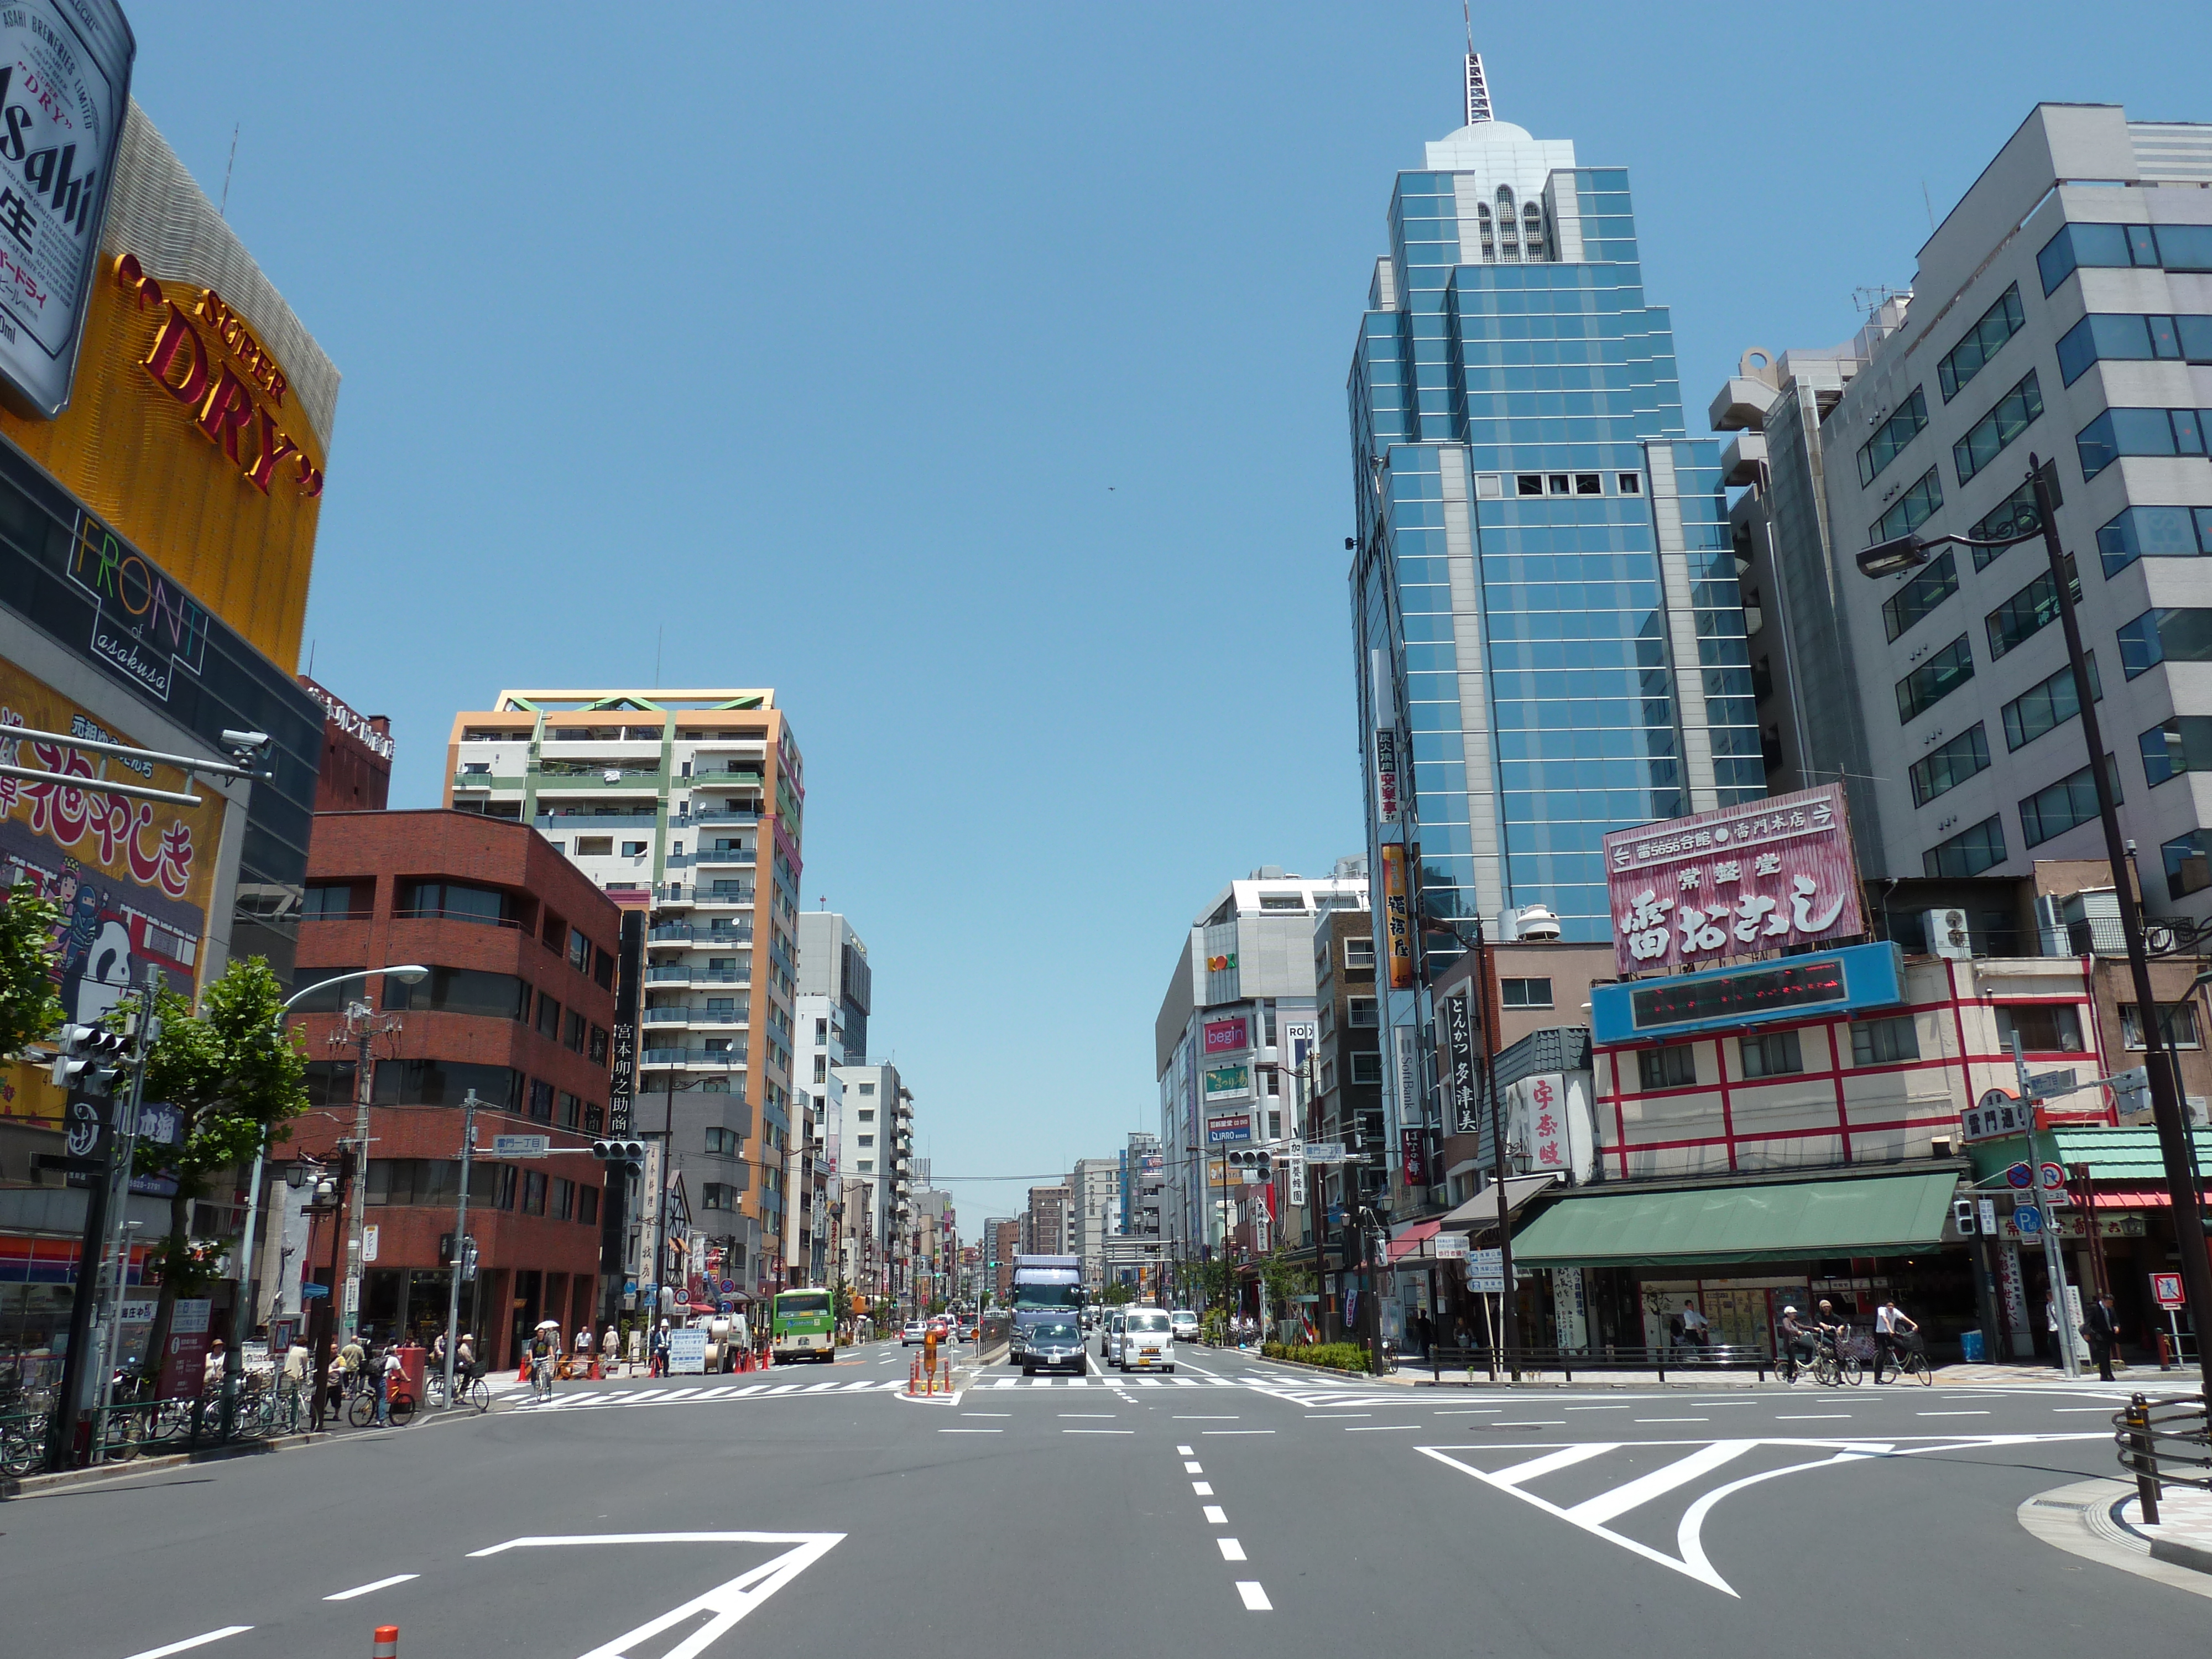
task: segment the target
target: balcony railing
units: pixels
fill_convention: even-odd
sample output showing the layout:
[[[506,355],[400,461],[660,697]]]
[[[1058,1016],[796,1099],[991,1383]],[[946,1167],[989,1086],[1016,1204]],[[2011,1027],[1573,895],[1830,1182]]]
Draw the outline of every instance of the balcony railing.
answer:
[[[702,811],[696,811],[672,822],[683,824],[750,824],[757,823],[762,816],[758,811],[749,810],[714,808]]]
[[[685,1024],[690,1023],[691,1012],[687,1006],[668,1006],[649,1007],[642,1011],[642,1021],[647,1024]]]
[[[751,908],[757,902],[757,889],[752,887],[738,888],[666,883],[655,889],[655,902],[659,903],[738,908]]]
[[[694,970],[689,964],[677,964],[669,966],[654,966],[647,969],[645,976],[646,983],[690,983],[694,978]]]
[[[534,826],[542,831],[568,834],[574,831],[652,830],[659,823],[657,813],[598,813],[587,811],[569,811],[539,813],[532,820]]]
[[[663,1068],[673,1067],[727,1070],[744,1069],[747,1064],[747,1052],[744,1048],[647,1048],[641,1051],[641,1063],[644,1066]]]

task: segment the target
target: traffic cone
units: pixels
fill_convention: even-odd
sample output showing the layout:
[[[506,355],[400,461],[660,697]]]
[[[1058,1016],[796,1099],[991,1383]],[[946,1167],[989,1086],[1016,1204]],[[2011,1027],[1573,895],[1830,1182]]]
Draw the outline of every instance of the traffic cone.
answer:
[[[398,1650],[398,1628],[395,1626],[376,1626],[374,1636],[371,1659],[397,1659]]]

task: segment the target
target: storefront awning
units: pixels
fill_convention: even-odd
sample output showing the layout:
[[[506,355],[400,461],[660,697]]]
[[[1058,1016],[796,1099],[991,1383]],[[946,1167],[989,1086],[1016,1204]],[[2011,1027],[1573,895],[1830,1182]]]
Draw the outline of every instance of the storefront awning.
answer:
[[[1861,1179],[1718,1187],[1689,1190],[1604,1193],[1565,1198],[1528,1224],[1514,1243],[1515,1262],[1529,1267],[1668,1267],[1907,1254],[1938,1245],[1958,1176],[1943,1172]]]
[[[1395,1265],[1409,1256],[1433,1261],[1433,1255],[1426,1247],[1443,1224],[1441,1218],[1422,1221],[1410,1224],[1390,1240],[1388,1248],[1388,1261]]]
[[[1441,1224],[1450,1231],[1473,1230],[1480,1231],[1496,1228],[1500,1183],[1494,1181],[1482,1190],[1447,1213]],[[1508,1213],[1517,1215],[1534,1196],[1555,1184],[1556,1178],[1551,1175],[1510,1176],[1503,1184],[1506,1189]]]

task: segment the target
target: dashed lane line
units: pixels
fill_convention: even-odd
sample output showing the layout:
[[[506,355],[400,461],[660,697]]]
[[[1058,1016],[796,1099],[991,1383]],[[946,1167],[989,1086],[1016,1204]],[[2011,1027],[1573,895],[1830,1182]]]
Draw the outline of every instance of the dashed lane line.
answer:
[[[1223,1525],[1227,1523],[1224,1508],[1216,1505],[1205,1505],[1202,1510],[1204,1519],[1211,1525]]]
[[[255,1627],[244,1626],[230,1626],[131,1656],[128,1659],[167,1659],[170,1656],[197,1649],[237,1634],[244,1633]]]
[[[335,1602],[350,1600],[416,1579],[420,1575],[412,1572],[397,1574],[355,1587],[323,1598],[325,1601]]]
[[[1239,1540],[1227,1537],[1218,1537],[1216,1540],[1224,1561],[1241,1562],[1248,1559],[1247,1554]]]
[[[1259,1611],[1272,1611],[1273,1607],[1262,1586],[1255,1581],[1239,1581],[1236,1586],[1246,1610]]]

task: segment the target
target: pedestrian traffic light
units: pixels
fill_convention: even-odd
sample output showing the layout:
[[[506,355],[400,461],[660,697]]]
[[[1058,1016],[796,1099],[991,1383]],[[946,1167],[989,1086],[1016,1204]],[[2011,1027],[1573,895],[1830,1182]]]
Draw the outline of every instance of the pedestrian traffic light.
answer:
[[[88,1094],[106,1096],[121,1073],[120,1060],[127,1045],[124,1036],[89,1025],[67,1022],[57,1034],[57,1050],[50,1076],[56,1086]]]
[[[593,1142],[592,1151],[595,1158],[613,1164],[621,1164],[629,1174],[639,1174],[643,1170],[646,1148],[642,1141],[633,1139],[599,1139]]]
[[[1973,1237],[1978,1234],[1975,1200],[1970,1198],[1958,1198],[1954,1200],[1954,1215],[1956,1230],[1963,1237]]]

